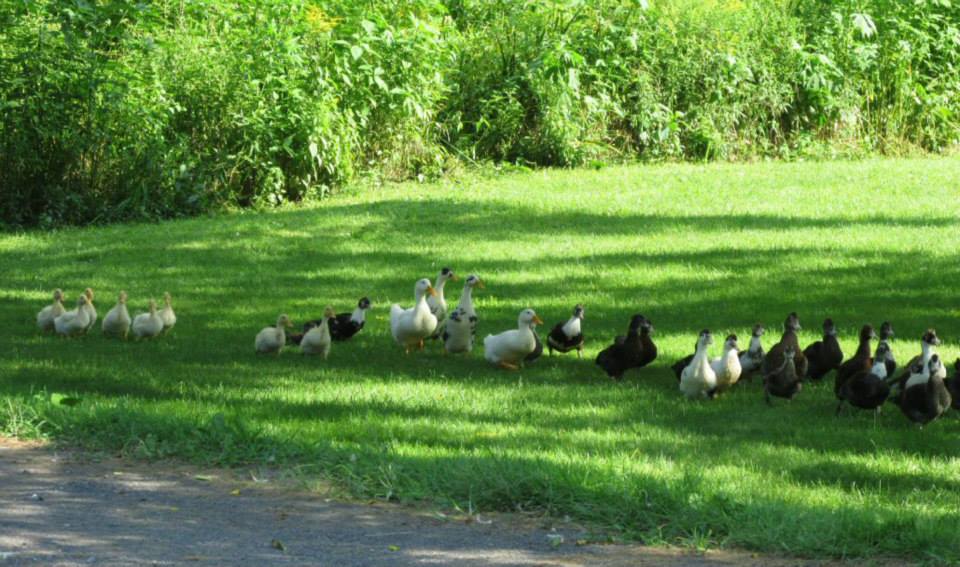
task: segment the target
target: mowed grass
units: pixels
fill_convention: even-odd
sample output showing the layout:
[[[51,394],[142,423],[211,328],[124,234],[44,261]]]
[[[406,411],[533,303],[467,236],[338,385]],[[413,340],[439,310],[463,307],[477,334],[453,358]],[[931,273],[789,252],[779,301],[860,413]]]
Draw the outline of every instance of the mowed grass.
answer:
[[[735,546],[815,557],[893,557],[934,563],[960,561],[960,415],[954,411],[920,431],[889,404],[877,423],[868,411],[834,417],[833,379],[804,388],[795,401],[764,405],[759,381],[742,385],[712,403],[683,400],[668,365],[691,351],[699,329],[738,333],[744,344],[755,321],[768,325],[767,347],[777,340],[784,316],[794,309],[801,316],[803,345],[816,339],[824,316],[838,322],[846,354],[852,354],[860,325],[891,320],[898,334],[893,346],[901,364],[919,351],[919,335],[931,325],[945,341],[940,351],[950,363],[960,354],[960,163],[955,159],[840,163],[619,167],[595,171],[548,171],[425,185],[407,184],[343,195],[314,207],[163,223],[0,236],[0,394],[0,431],[48,436],[92,447],[152,458],[172,456],[219,464],[274,463],[336,480],[359,495],[405,500],[421,499],[478,510],[524,510],[571,516],[646,542],[697,546]],[[532,306],[551,325],[568,317],[574,303],[586,304],[586,358],[555,355],[514,374],[490,368],[478,348],[468,357],[442,356],[436,344],[407,357],[389,336],[389,304],[411,305],[413,282],[445,267],[482,276],[488,287],[476,293],[481,335],[515,327],[518,310]],[[169,289],[180,319],[172,335],[152,342],[122,343],[98,335],[67,341],[36,334],[33,317],[57,286],[72,300],[87,285],[95,288],[101,318],[125,289],[134,313]],[[253,336],[285,311],[297,322],[320,315],[328,303],[345,312],[364,294],[375,302],[366,329],[350,343],[335,344],[328,362],[302,357],[291,348],[275,359],[253,355]],[[592,361],[636,311],[653,320],[661,357],[651,366],[612,384]],[[59,403],[63,395],[82,399],[75,407]],[[453,283],[446,293],[454,304],[461,290]]]

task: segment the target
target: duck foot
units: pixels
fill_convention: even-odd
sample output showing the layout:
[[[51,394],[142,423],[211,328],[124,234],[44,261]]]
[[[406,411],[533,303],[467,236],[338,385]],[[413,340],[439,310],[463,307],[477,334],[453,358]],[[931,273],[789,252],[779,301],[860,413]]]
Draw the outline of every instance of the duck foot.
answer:
[[[503,369],[515,371],[519,370],[519,366],[504,361],[500,361],[498,364],[499,367]]]

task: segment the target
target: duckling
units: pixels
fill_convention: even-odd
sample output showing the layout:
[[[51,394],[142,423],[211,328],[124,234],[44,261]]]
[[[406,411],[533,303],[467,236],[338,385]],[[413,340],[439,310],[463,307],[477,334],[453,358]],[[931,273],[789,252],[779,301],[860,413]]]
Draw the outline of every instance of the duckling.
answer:
[[[404,347],[406,354],[414,347],[423,350],[425,339],[433,334],[437,326],[437,318],[430,310],[425,297],[429,293],[432,297],[436,292],[425,277],[416,283],[414,292],[415,298],[415,303],[413,307],[405,310],[398,304],[392,304],[390,318],[392,335],[398,344]]]
[[[274,354],[279,355],[286,341],[285,332],[285,328],[292,328],[292,323],[289,317],[285,313],[278,316],[276,326],[263,328],[255,337],[255,352],[258,354]]]
[[[153,338],[161,334],[163,330],[163,320],[158,311],[155,299],[149,301],[148,312],[139,314],[133,319],[132,328],[134,336],[139,339],[146,338]]]
[[[765,400],[768,405],[772,405],[771,395],[792,400],[802,388],[802,375],[797,371],[796,362],[797,347],[788,342],[782,352],[780,367],[774,367],[767,364],[763,376]]]
[[[714,342],[710,330],[704,329],[699,335],[696,353],[688,366],[681,372],[680,389],[688,398],[700,397],[713,398],[717,387],[717,376],[709,361],[708,354],[708,348]]]
[[[955,372],[952,378],[945,381],[952,398],[952,408],[960,411],[960,357],[954,363]]]
[[[800,350],[797,333],[801,328],[796,312],[791,312],[786,318],[783,326],[784,331],[779,342],[771,348],[769,352],[765,354],[761,364],[761,372],[763,376],[778,372],[782,372],[784,368],[783,362],[784,352],[787,347],[792,347],[790,351],[794,353],[794,369],[801,378],[805,375],[808,364],[806,358]]]
[[[528,308],[521,311],[518,317],[518,328],[514,330],[509,330],[496,335],[488,335],[484,340],[484,355],[486,360],[504,369],[516,370],[523,365],[525,357],[536,348],[535,327],[543,322],[533,310]]]
[[[472,300],[472,292],[474,287],[484,289],[485,285],[477,275],[471,273],[465,280],[463,290],[457,307],[447,319],[442,336],[444,343],[444,351],[450,353],[468,353],[472,351],[476,337],[476,330],[478,319]]]
[[[119,295],[117,304],[107,313],[102,322],[102,333],[107,336],[115,336],[125,340],[131,325],[132,321],[127,308],[126,302],[128,297],[126,291],[121,291]]]
[[[435,339],[440,337],[447,310],[447,303],[444,296],[444,289],[447,281],[458,281],[459,279],[450,267],[444,267],[439,273],[436,279],[436,283],[434,287],[435,293],[426,299],[431,313],[437,318],[437,326],[435,331],[431,334],[430,338]]]
[[[890,393],[890,388],[886,381],[887,375],[887,368],[885,360],[887,345],[882,341],[877,350],[871,370],[861,370],[847,379],[836,393],[839,403],[835,414],[839,414],[847,402],[856,407],[863,409],[876,409],[878,414],[881,407],[888,398]]]
[[[89,322],[89,313],[86,307],[88,301],[87,296],[82,294],[78,298],[76,308],[63,313],[54,319],[54,327],[57,334],[64,336],[75,336],[85,333]]]
[[[741,377],[745,378],[752,379],[752,374],[761,369],[764,353],[761,338],[766,332],[762,324],[758,323],[753,328],[749,345],[747,351],[741,351],[739,355],[741,367]]]
[[[164,292],[163,296],[164,302],[164,307],[159,312],[161,318],[163,322],[163,329],[162,333],[165,334],[171,330],[174,326],[176,324],[177,318],[172,307],[171,300],[171,296],[169,292]]]
[[[711,360],[711,367],[716,375],[716,390],[718,393],[730,388],[738,382],[742,373],[742,368],[740,364],[738,345],[738,337],[734,334],[730,334],[725,339],[722,356]]]
[[[302,354],[307,355],[319,355],[326,361],[331,347],[332,337],[331,329],[332,321],[336,320],[336,315],[334,309],[328,305],[325,310],[323,319],[318,324],[307,331],[299,344]]]
[[[835,376],[834,390],[836,395],[839,396],[844,383],[854,375],[861,372],[869,372],[872,366],[871,347],[870,343],[872,339],[876,338],[876,334],[872,325],[866,324],[861,329],[859,335],[859,345],[857,350],[851,358],[843,362],[837,369]]]
[[[808,361],[807,378],[818,381],[831,371],[839,367],[843,360],[843,354],[839,343],[836,337],[837,331],[832,319],[828,318],[823,321],[823,337],[821,341],[817,341],[809,345],[803,352]]]
[[[885,357],[886,373],[887,377],[892,377],[897,369],[897,364],[890,341],[895,335],[894,331],[890,322],[884,321],[881,326],[879,335],[880,339],[876,350],[879,351],[881,346],[885,346]],[[875,352],[874,358],[874,362],[878,356]]]
[[[582,354],[584,342],[584,337],[581,328],[581,323],[584,317],[584,309],[582,305],[578,303],[574,308],[572,317],[565,322],[557,323],[549,334],[547,339],[549,354],[552,356],[554,349],[558,352],[565,353],[576,348],[578,357],[582,359]]]
[[[617,336],[612,345],[601,351],[596,357],[595,364],[603,368],[609,377],[618,381],[622,379],[624,373],[628,370],[639,366],[643,357],[643,342],[641,338],[641,328],[649,324],[644,316],[639,313],[632,316],[626,336]]]
[[[37,325],[41,332],[51,332],[55,331],[54,320],[58,317],[66,312],[62,302],[64,298],[63,293],[60,289],[55,289],[53,293],[53,303],[45,307],[38,312],[36,317]]]
[[[84,294],[87,298],[87,302],[85,309],[88,314],[88,323],[83,332],[86,333],[91,329],[97,320],[98,315],[93,303],[94,295],[92,288],[87,287],[84,291]]]
[[[913,365],[911,375],[907,382],[906,386],[899,394],[895,401],[907,418],[914,422],[919,424],[921,428],[928,423],[936,419],[952,406],[951,395],[941,377],[943,365],[938,354],[933,354],[927,364],[926,369],[919,369],[919,361]]]

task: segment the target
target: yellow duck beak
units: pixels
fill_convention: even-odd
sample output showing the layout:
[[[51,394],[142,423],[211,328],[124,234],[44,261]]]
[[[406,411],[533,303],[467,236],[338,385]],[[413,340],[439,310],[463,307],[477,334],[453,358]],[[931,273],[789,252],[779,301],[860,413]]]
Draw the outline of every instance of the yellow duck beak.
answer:
[[[450,277],[450,279],[451,281],[456,282],[460,280],[460,277],[455,274]]]
[[[480,289],[484,289],[485,287],[485,285],[483,281],[478,279],[477,282],[476,287],[478,287]]]
[[[538,325],[542,325],[543,323],[543,321],[539,316],[535,315],[533,319],[533,322]]]
[[[428,286],[427,289],[427,293],[428,293],[432,296],[436,297],[437,295],[437,293],[433,286]]]

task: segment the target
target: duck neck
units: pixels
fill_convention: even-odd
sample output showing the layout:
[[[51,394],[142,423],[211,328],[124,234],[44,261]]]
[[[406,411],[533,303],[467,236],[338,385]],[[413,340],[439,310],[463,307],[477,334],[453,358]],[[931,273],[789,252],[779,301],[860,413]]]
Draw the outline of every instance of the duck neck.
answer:
[[[437,278],[436,286],[435,284],[434,289],[437,294],[436,298],[441,301],[444,297],[444,288],[448,278],[441,276]]]
[[[868,357],[870,356],[870,345],[871,337],[861,337],[857,353],[859,356]]]
[[[708,345],[706,343],[700,342],[697,346],[694,357],[694,363],[701,365],[708,365],[709,363],[707,353],[708,349]]]
[[[580,318],[577,316],[573,316],[563,325],[562,329],[565,335],[569,337],[575,337],[581,334],[581,327]]]
[[[871,373],[880,378],[884,380],[887,376],[886,363],[885,359],[876,358],[873,366],[871,370]]]
[[[928,372],[928,364],[933,355],[936,353],[934,346],[926,342],[922,342],[922,362],[924,366],[925,372]]]
[[[751,336],[750,345],[749,343],[748,351],[751,353],[755,353],[759,352],[762,348],[761,342],[761,338],[758,336]]]
[[[351,315],[350,320],[355,323],[359,324],[365,322],[365,310],[359,306],[354,309]]]
[[[474,313],[474,310],[472,300],[472,286],[468,285],[464,285],[464,288],[458,304],[458,307],[462,309],[469,315]]]

